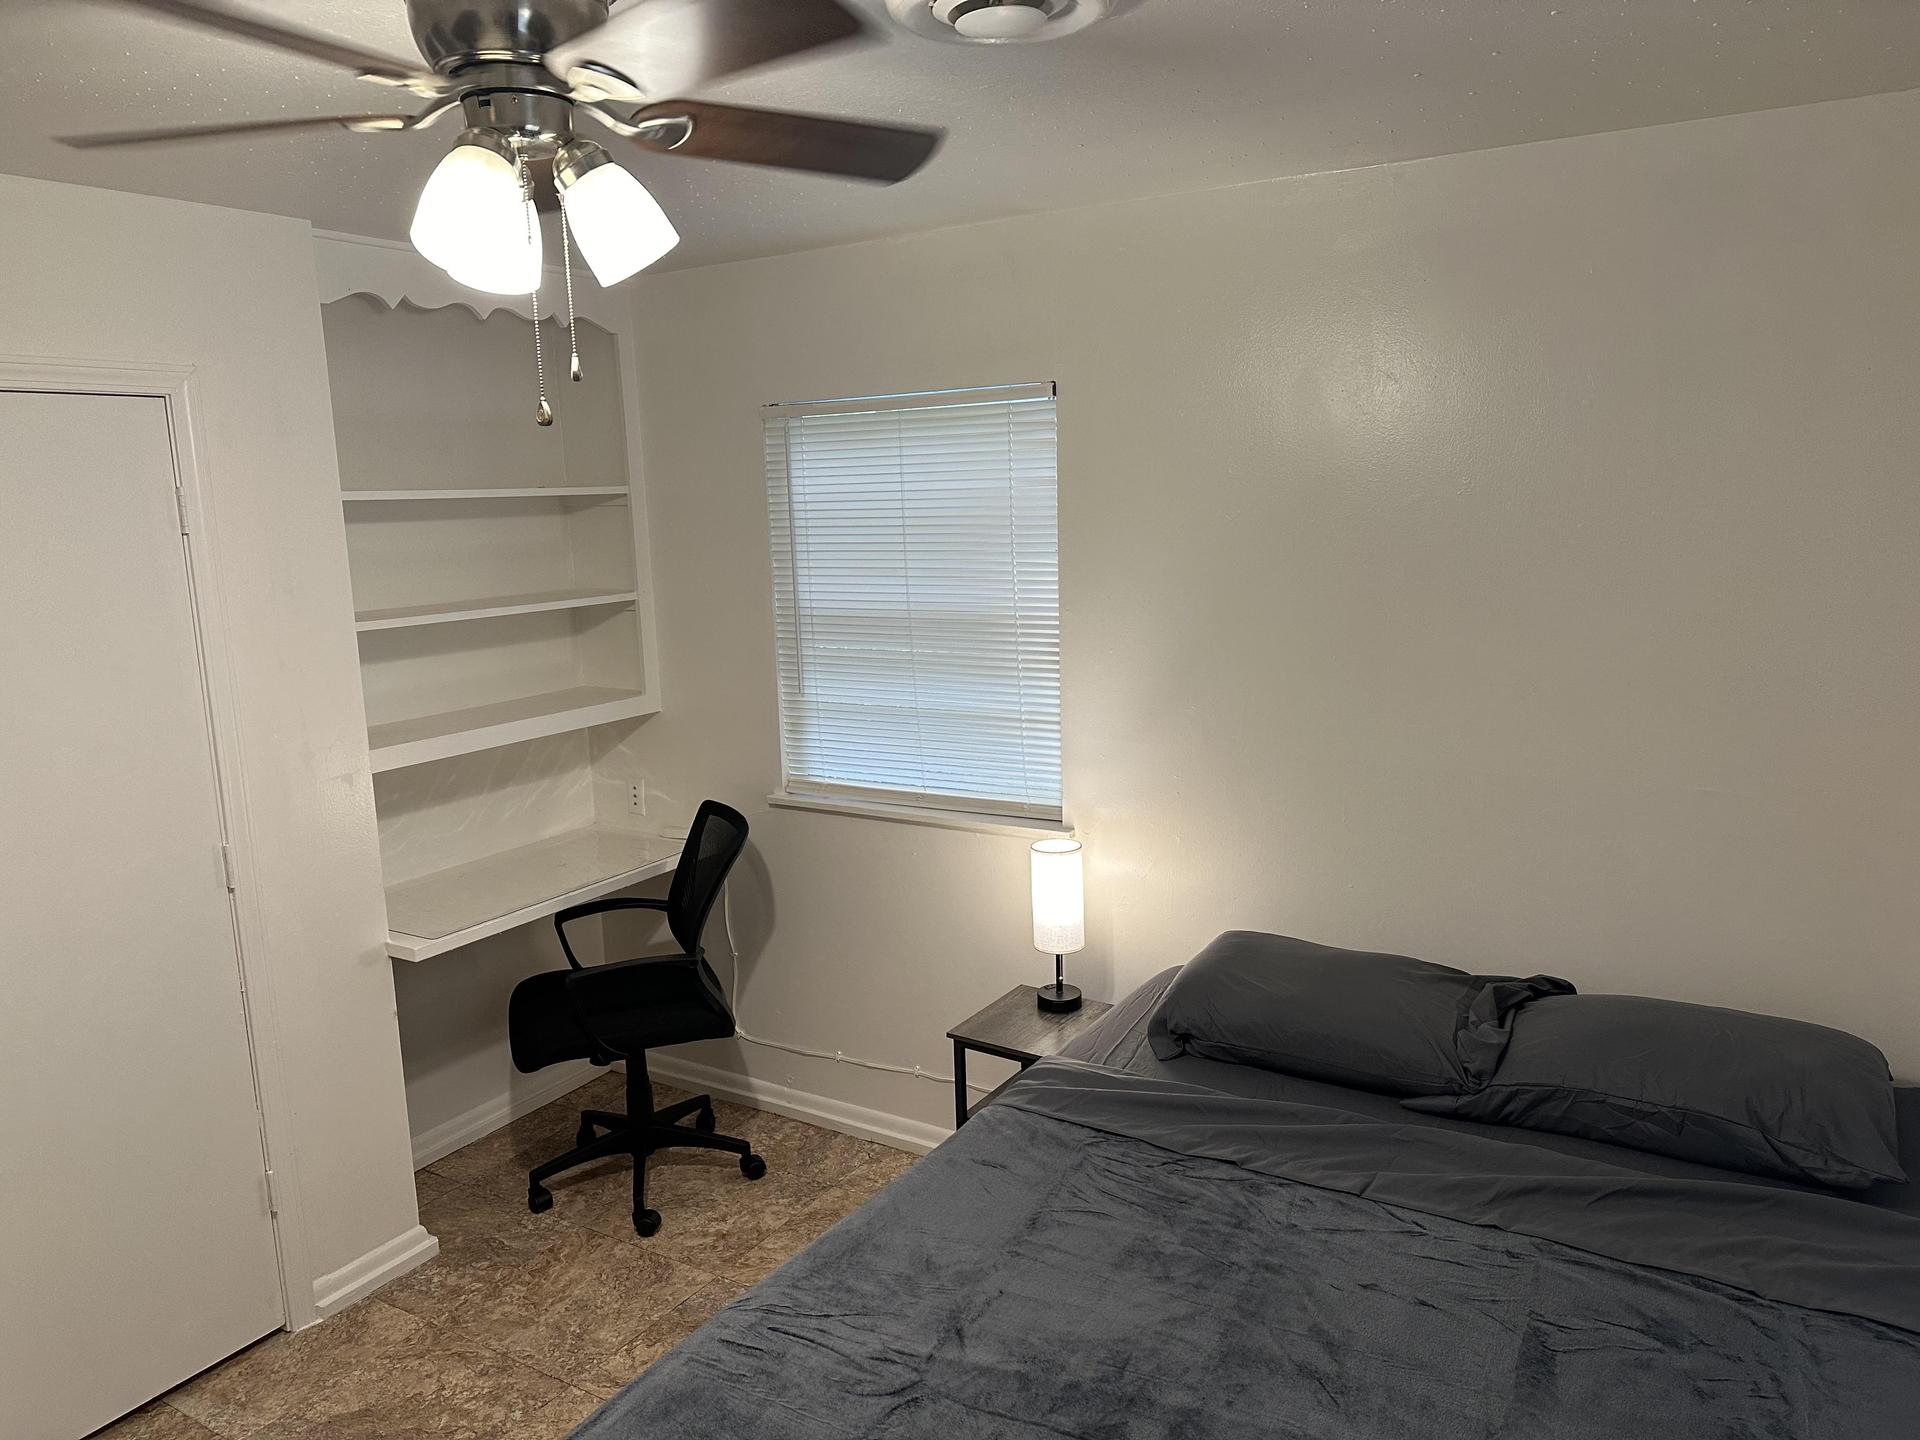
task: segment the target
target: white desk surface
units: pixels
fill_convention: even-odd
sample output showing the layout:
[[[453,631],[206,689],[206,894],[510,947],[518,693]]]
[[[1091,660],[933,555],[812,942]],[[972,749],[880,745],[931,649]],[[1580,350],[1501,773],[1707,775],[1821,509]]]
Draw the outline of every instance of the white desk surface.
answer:
[[[571,831],[402,883],[388,888],[389,954],[397,959],[419,962],[674,870],[682,841],[598,826]]]

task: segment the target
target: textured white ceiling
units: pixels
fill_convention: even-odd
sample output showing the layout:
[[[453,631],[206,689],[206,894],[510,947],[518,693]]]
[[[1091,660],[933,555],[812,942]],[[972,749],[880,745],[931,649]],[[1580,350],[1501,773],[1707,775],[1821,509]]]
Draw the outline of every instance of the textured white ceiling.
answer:
[[[668,264],[708,263],[1001,216],[1920,86],[1920,4],[1896,0],[1153,0],[1075,37],[1039,46],[969,47],[920,39],[890,25],[880,0],[853,0],[868,7],[891,43],[812,59],[704,92],[709,98],[944,125],[950,140],[927,171],[891,190],[628,151],[624,156],[673,214],[686,242]],[[395,94],[306,61],[89,0],[0,0],[1,112],[11,142],[0,168],[31,175],[301,216],[327,229],[400,237],[416,192],[453,131],[382,137],[341,132],[80,154],[51,144],[51,133],[391,108]],[[254,0],[255,9],[411,57],[402,0]]]

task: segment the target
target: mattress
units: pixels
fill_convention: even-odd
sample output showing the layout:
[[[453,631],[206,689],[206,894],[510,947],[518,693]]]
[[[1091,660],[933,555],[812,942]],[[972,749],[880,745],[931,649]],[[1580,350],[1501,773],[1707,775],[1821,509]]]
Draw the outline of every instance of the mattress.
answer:
[[[1031,1067],[913,1170],[667,1354],[574,1432],[580,1440],[838,1440],[851,1436],[951,1440],[1235,1440],[1263,1436],[1324,1440],[1693,1440],[1713,1436],[1816,1440],[1912,1440],[1920,1407],[1920,1223],[1904,1194],[1852,1198],[1575,1141],[1409,1113],[1381,1098],[1208,1061],[1153,1062],[1142,1035],[1156,992],[1145,986],[1067,1057]]]

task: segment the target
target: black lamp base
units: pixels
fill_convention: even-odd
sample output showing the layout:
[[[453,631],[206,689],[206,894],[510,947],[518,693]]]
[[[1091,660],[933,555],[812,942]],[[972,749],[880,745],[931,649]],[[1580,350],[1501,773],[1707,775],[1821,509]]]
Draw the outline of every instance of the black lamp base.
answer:
[[[1078,1010],[1082,1004],[1082,992],[1075,986],[1062,984],[1039,987],[1035,1000],[1040,1011],[1063,1013]]]

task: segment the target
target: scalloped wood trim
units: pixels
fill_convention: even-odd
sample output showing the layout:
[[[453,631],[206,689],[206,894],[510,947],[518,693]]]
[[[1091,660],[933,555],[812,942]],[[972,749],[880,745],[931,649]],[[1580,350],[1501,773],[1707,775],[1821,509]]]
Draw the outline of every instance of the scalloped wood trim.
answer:
[[[530,297],[490,295],[463,287],[402,242],[314,230],[315,256],[320,301],[325,304],[357,293],[381,300],[391,310],[404,301],[424,310],[460,306],[482,320],[502,309],[529,320],[533,314]],[[575,298],[577,314],[616,334],[624,327],[625,297],[598,287],[583,263],[575,266]],[[564,291],[560,269],[549,265],[540,299],[543,316],[564,316]]]
[[[402,309],[423,314],[442,308],[461,308],[482,321],[500,311],[519,319],[528,319],[528,309],[515,307],[512,297],[473,296],[474,300],[497,299],[502,304],[486,307],[484,315],[479,305],[470,303],[464,298],[441,305],[423,302],[410,294],[402,295],[396,300],[368,288],[352,289],[333,299],[322,299],[323,307],[348,298],[366,299],[390,312]],[[579,325],[617,339],[618,332],[582,310],[577,317]],[[543,315],[548,325],[564,325],[564,315],[557,307],[543,306]],[[460,291],[465,297],[473,292]]]

